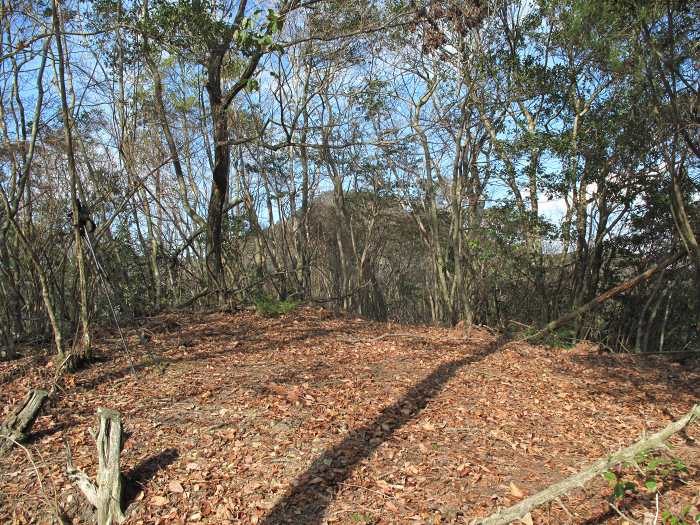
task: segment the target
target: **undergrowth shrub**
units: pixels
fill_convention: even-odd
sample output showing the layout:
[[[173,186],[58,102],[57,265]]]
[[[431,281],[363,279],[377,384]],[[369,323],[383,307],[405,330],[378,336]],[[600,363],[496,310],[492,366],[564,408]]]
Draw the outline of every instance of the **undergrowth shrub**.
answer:
[[[682,460],[664,452],[640,454],[634,462],[621,464],[603,473],[603,477],[608,481],[611,492],[608,500],[617,508],[623,508],[628,505],[639,495],[644,493],[654,494],[676,483],[685,483],[685,478],[689,473],[688,469]],[[700,523],[700,514],[697,509],[687,506],[678,513],[664,511],[661,516],[663,525],[688,525]]]
[[[569,349],[575,346],[577,341],[576,334],[576,330],[572,327],[565,326],[547,333],[537,339],[534,343],[539,345],[557,348]],[[525,330],[524,334],[526,337],[530,337],[539,331],[539,328],[532,327]]]
[[[281,300],[267,295],[260,295],[255,301],[256,312],[261,315],[267,317],[275,317],[286,314],[294,309],[298,304],[298,302],[288,299]]]

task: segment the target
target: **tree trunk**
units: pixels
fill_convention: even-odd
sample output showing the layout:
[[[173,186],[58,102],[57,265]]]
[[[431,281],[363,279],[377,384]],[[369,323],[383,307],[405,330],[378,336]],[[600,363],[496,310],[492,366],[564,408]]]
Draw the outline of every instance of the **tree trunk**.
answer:
[[[662,269],[657,281],[650,291],[648,299],[644,304],[639,316],[635,340],[635,351],[638,353],[643,353],[647,351],[648,336],[653,326],[651,319],[651,317],[647,323],[647,314],[653,302],[657,297],[661,291],[665,282],[663,278],[666,269]],[[664,294],[661,293],[663,299]]]
[[[207,265],[214,284],[220,288],[225,288],[223,280],[223,255],[222,251],[223,237],[223,212],[228,193],[230,153],[227,112],[222,100],[221,73],[223,53],[212,51],[207,64],[208,81],[206,86],[209,98],[212,119],[214,130],[214,163],[207,218],[208,236]]]
[[[30,390],[21,403],[16,406],[0,427],[0,457],[11,449],[15,442],[19,443],[27,439],[27,435],[36,419],[43,404],[48,396],[48,392],[41,390]]]
[[[42,264],[35,253],[31,244],[10,212],[10,205],[6,195],[0,186],[0,194],[8,221],[12,225],[20,243],[27,253],[38,278],[40,286],[42,300],[44,304],[52,331],[58,359],[62,362],[65,358],[63,348],[63,333],[60,319],[56,314],[55,300],[48,282],[47,274]]]
[[[7,287],[0,287],[4,292],[6,301],[4,310],[6,320],[1,333],[5,333],[5,358],[9,360],[16,357],[15,339],[23,334],[24,328],[21,315],[22,309],[22,296],[19,288],[17,284],[18,280],[15,274],[15,265],[10,256],[10,252],[7,248],[7,242],[10,240],[5,236],[4,241],[0,243],[0,251],[1,263],[4,268],[2,275]]]
[[[700,331],[700,246],[695,235],[690,219],[686,211],[680,180],[682,168],[674,164],[670,166],[672,178],[671,197],[671,210],[677,230],[685,246],[687,252],[693,262],[695,273],[695,301],[696,329]],[[674,162],[673,157],[669,155],[669,162]]]
[[[72,214],[74,225],[74,238],[79,294],[79,321],[81,336],[76,339],[70,360],[66,364],[68,370],[73,369],[92,358],[91,339],[88,312],[87,279],[83,236],[88,234],[79,223],[78,194],[78,175],[74,152],[72,132],[72,116],[68,106],[67,99],[65,77],[65,58],[63,45],[61,13],[58,2],[53,0],[53,24],[56,37],[56,49],[58,56],[58,81],[63,119],[64,136],[70,181]]]

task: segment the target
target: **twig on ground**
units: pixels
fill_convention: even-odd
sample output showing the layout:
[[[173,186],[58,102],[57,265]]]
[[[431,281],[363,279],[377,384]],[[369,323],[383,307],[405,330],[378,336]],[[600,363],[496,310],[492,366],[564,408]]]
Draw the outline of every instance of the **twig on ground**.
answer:
[[[655,497],[655,514],[654,518],[653,525],[656,525],[659,515],[659,494],[660,493],[656,492]]]
[[[576,519],[574,515],[568,508],[564,503],[560,497],[559,496],[556,500],[564,511],[570,517],[572,521]]]
[[[608,501],[608,505],[623,519],[632,524],[637,525],[642,525],[641,523],[635,520],[628,516],[624,513],[614,504]]]
[[[9,436],[0,435],[0,439],[8,440],[23,451],[32,465],[32,469],[36,475],[40,490],[40,493],[43,497],[48,505],[54,512],[54,516],[59,524],[64,525],[64,521],[61,515],[56,489],[54,488],[52,496],[53,501],[49,500],[39,469],[30,451],[21,443]],[[39,452],[42,463],[46,463],[44,460]]]

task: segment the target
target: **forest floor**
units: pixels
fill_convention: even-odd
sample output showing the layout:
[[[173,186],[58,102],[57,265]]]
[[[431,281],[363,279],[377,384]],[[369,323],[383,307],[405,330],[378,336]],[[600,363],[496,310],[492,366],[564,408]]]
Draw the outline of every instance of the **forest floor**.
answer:
[[[153,334],[148,348],[167,366],[162,374],[139,344],[137,327],[125,331],[136,366],[133,373],[114,333],[96,335],[97,362],[63,379],[56,396],[45,405],[25,450],[17,447],[0,462],[0,523],[51,523],[55,506],[76,524],[87,520],[84,498],[66,479],[64,440],[69,444],[76,464],[94,477],[97,459],[90,428],[95,426],[98,406],[120,410],[129,436],[122,455],[130,524],[229,523],[319,525],[325,523],[425,524],[464,523],[512,504],[682,416],[700,399],[700,362],[696,359],[680,364],[666,357],[641,357],[604,354],[583,343],[569,350],[510,343],[503,345],[487,330],[475,327],[468,338],[454,330],[371,322],[304,307],[277,318],[264,318],[253,312],[203,315],[164,315],[142,321]],[[639,523],[656,513],[656,494],[643,486],[646,477],[632,468],[624,471],[639,489],[618,502],[625,519],[607,504],[612,490],[602,476],[585,488],[532,513],[533,523],[558,524]],[[683,506],[700,507],[700,424],[696,421],[683,436],[671,438],[672,452],[688,469],[656,474],[659,509],[679,514]],[[0,365],[0,404],[3,417],[30,389],[49,386],[55,370],[47,356],[34,354]]]

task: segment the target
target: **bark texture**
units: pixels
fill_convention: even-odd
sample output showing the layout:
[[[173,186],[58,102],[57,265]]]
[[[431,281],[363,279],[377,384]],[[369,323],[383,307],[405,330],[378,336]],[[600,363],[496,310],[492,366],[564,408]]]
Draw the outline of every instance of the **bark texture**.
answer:
[[[17,405],[0,427],[0,457],[10,450],[15,442],[21,442],[27,439],[27,435],[38,415],[43,404],[48,396],[48,392],[41,390],[30,390],[21,403]]]
[[[122,499],[123,482],[120,470],[120,455],[124,440],[120,414],[115,411],[99,407],[98,411],[99,429],[96,439],[98,459],[97,484],[93,483],[83,471],[73,465],[71,454],[67,448],[67,470],[69,478],[81,491],[92,506],[97,508],[97,525],[108,525],[125,522],[126,517],[122,510]]]

